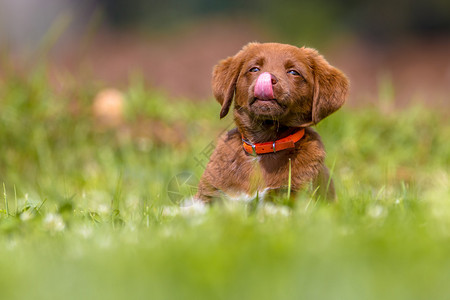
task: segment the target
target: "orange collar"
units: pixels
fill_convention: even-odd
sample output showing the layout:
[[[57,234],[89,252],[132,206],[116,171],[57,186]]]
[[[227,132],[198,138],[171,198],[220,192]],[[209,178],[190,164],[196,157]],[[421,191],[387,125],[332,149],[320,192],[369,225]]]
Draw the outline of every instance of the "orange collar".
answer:
[[[295,143],[299,141],[304,135],[304,127],[293,134],[281,139],[277,140],[273,142],[269,142],[253,144],[247,140],[242,136],[243,146],[244,150],[248,153],[255,156],[261,154],[271,153],[275,153],[282,150],[293,148],[295,148]]]

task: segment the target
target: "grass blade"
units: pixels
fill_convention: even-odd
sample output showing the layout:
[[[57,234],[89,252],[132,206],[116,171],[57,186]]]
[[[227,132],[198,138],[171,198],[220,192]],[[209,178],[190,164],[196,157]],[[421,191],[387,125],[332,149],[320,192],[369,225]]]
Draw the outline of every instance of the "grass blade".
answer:
[[[9,210],[8,205],[7,196],[5,184],[3,181],[3,192],[5,204],[5,208],[7,216],[9,216]]]
[[[287,196],[289,202],[290,199],[291,193],[291,160],[289,157],[289,166],[288,181],[288,192]]]

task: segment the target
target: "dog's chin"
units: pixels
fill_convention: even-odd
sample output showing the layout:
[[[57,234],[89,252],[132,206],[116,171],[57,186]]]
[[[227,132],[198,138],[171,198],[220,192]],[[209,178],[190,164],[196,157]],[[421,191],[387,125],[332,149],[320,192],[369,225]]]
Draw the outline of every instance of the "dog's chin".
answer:
[[[250,104],[250,110],[255,116],[271,119],[277,118],[283,116],[286,112],[286,108],[275,99],[267,100],[253,99],[253,100]]]

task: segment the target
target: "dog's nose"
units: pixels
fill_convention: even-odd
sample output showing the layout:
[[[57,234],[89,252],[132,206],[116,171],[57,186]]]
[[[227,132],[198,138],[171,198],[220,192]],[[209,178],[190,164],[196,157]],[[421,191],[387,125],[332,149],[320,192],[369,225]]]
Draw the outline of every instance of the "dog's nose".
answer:
[[[267,72],[263,72],[258,78],[255,85],[254,92],[254,96],[259,99],[262,100],[269,100],[273,99],[273,85],[274,85],[278,82],[277,78],[273,75]]]
[[[271,79],[272,85],[275,85],[278,81],[278,80],[273,74],[269,74],[271,75]]]

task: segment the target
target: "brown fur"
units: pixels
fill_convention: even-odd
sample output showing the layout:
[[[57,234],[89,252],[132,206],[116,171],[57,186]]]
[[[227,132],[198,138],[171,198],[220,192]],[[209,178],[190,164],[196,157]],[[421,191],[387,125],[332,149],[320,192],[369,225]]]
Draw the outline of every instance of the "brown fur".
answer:
[[[220,114],[221,119],[227,115],[234,99],[234,119],[237,127],[220,137],[216,148],[200,181],[197,197],[207,202],[224,194],[231,196],[243,193],[251,195],[266,189],[283,189],[288,185],[289,158],[292,166],[291,187],[293,192],[300,190],[311,182],[319,189],[319,194],[334,200],[334,187],[329,177],[328,170],[324,164],[325,152],[319,135],[309,126],[314,125],[341,107],[345,100],[349,84],[344,74],[330,65],[316,50],[308,48],[298,48],[290,45],[271,43],[264,44],[250,43],[234,56],[223,60],[214,68],[212,82],[213,94],[222,107]],[[259,143],[277,140],[286,136],[289,129],[294,127],[305,127],[305,136],[295,144],[295,149],[260,155],[256,158],[243,151],[241,135],[253,143]],[[278,81],[272,86],[275,101],[256,101],[253,93],[256,80],[261,72],[270,72]],[[248,71],[255,66],[261,70],[257,72]],[[289,74],[290,69],[297,71],[300,75]]]

